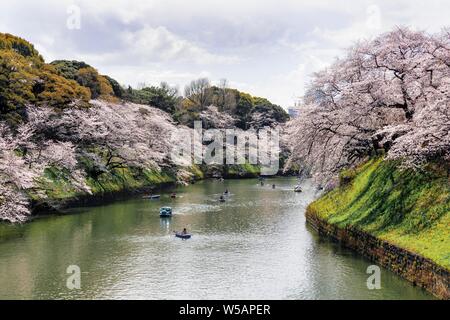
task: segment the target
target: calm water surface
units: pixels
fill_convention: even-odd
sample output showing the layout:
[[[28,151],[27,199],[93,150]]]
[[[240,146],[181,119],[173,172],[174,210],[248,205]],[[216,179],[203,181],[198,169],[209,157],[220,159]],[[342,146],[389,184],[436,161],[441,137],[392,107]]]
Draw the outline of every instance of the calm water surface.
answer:
[[[319,237],[305,223],[304,211],[306,206],[316,195],[314,189],[305,181],[304,193],[293,193],[294,179],[276,177],[261,188],[257,180],[205,181],[177,190],[179,198],[171,199],[167,191],[160,200],[146,200],[139,198],[98,207],[75,209],[68,215],[41,218],[21,226],[0,225],[0,299],[244,299],[430,299],[431,296],[382,268],[382,290],[368,290],[366,284],[369,261],[325,239]],[[82,270],[80,290],[69,290],[66,286],[68,265],[78,265]],[[187,227],[194,237],[187,241],[174,238],[173,231]],[[174,216],[169,219],[160,219],[158,213],[160,206],[173,206]],[[226,203],[216,201],[226,187],[231,191]],[[268,183],[276,183],[277,188],[273,190]]]

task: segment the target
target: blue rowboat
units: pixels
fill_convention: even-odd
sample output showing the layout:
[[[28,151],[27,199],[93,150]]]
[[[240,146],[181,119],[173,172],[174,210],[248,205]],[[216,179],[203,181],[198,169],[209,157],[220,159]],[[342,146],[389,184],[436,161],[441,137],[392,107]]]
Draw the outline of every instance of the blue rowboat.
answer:
[[[171,217],[172,215],[172,208],[170,207],[163,207],[161,208],[160,209],[160,217]]]

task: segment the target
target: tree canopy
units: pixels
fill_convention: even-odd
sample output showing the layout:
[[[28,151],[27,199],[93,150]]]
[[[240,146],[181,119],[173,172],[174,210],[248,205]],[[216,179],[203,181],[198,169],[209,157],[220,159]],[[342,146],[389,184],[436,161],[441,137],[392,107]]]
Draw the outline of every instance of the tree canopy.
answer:
[[[281,107],[272,103],[268,100],[264,98],[254,97],[247,93],[241,92],[236,89],[228,88],[227,80],[221,80],[219,86],[211,86],[208,79],[203,78],[191,82],[185,89],[185,100],[182,106],[182,113],[187,119],[192,120],[192,117],[187,117],[186,114],[189,110],[195,115],[205,110],[210,106],[216,106],[220,112],[224,112],[235,118],[235,122],[236,126],[242,129],[249,129],[250,127],[259,128],[266,126],[273,126],[287,121],[289,117],[285,110]]]
[[[155,107],[172,114],[174,113],[177,106],[180,102],[181,97],[179,96],[177,88],[171,86],[164,82],[163,82],[158,86],[146,86],[139,90],[133,89],[130,87],[123,95],[124,99],[132,102],[137,103],[149,105]]]
[[[404,28],[399,28],[370,41],[362,41],[349,50],[347,56],[314,76],[305,98],[305,106],[302,117],[289,123],[294,158],[309,165],[315,173],[322,177],[334,176],[342,169],[359,162],[367,156],[381,151],[387,153],[388,159],[399,159],[406,167],[419,168],[430,161],[450,161],[450,33],[445,31],[439,34],[433,35]]]
[[[115,80],[99,74],[97,70],[84,62],[63,60],[56,60],[51,63],[59,73],[59,74],[67,79],[76,81],[80,85],[89,89],[91,93],[91,98],[94,99],[101,98],[99,99],[110,100],[115,96],[118,89],[114,90],[113,87],[117,82],[112,84]]]
[[[24,108],[27,104],[46,105],[56,108],[64,108],[69,106],[74,103],[81,105],[86,105],[91,98],[89,90],[77,84],[75,81],[69,80],[59,75],[57,71],[52,65],[46,64],[33,45],[22,39],[8,34],[4,34],[0,33],[0,117],[7,119],[9,123],[14,125],[22,121],[25,116]]]

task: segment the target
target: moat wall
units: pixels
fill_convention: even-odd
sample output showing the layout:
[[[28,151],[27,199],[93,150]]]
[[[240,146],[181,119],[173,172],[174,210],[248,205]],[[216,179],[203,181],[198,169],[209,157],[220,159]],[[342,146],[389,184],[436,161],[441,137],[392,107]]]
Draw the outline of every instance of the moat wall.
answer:
[[[415,285],[423,288],[437,297],[441,299],[450,300],[450,272],[442,267],[439,266],[430,260],[384,241],[364,232],[351,227],[340,228],[321,219],[309,210],[307,210],[306,217],[307,221],[319,234],[328,236],[349,248],[354,250],[380,265],[388,269],[401,276]]]

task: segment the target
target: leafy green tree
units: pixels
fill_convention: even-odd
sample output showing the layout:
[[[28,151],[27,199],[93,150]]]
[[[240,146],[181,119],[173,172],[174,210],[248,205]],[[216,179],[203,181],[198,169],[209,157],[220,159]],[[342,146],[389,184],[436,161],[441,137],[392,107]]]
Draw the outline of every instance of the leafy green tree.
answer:
[[[57,71],[53,66],[46,64],[40,55],[31,44],[20,38],[7,34],[0,33],[0,118],[6,119],[10,124],[15,125],[21,122],[26,116],[24,109],[27,104],[43,105],[50,106],[57,108],[64,108],[69,106],[75,102],[79,105],[87,105],[90,98],[89,90],[78,85],[75,81],[69,80],[59,75]]]
[[[84,62],[63,60],[56,60],[51,63],[61,75],[67,79],[74,80],[91,91],[91,98],[94,99],[101,98],[106,100],[110,100],[116,95],[110,80],[109,80],[104,76],[100,75],[97,70]]]
[[[13,35],[9,34],[0,33],[0,50],[11,51],[15,52],[31,61],[35,64],[43,64],[44,60],[37,50],[36,50],[32,44],[21,38]]]
[[[185,88],[185,98],[191,102],[192,106],[196,108],[196,111],[201,111],[203,110],[212,103],[213,92],[211,89],[211,85],[209,79],[205,78],[201,78],[196,80],[191,81]]]
[[[113,90],[110,84],[107,79],[102,76],[98,74],[97,70],[91,67],[87,67],[79,70],[76,76],[76,81],[81,85],[90,89],[93,100],[100,97],[103,98],[107,98],[113,95]]]
[[[76,80],[76,78],[80,69],[92,67],[84,62],[82,62],[74,60],[71,61],[67,60],[56,60],[52,62],[49,64],[53,65],[60,74],[61,75],[67,79]]]
[[[174,113],[176,108],[177,104],[179,104],[181,99],[178,92],[177,88],[171,87],[167,83],[163,82],[158,86],[145,87],[139,90],[136,90],[129,87],[124,98],[135,103],[146,104],[155,107],[172,114]]]
[[[225,79],[221,79],[219,85],[211,87],[212,95],[212,104],[218,107],[218,111],[234,114],[236,110],[237,98],[239,94],[238,90],[229,88],[228,85],[228,81]]]
[[[125,89],[114,79],[106,75],[104,75],[104,76],[111,86],[113,90],[115,96],[122,99],[125,94]]]
[[[270,117],[274,119],[277,122],[281,123],[285,122],[289,120],[289,116],[283,108],[270,102],[270,101],[265,98],[255,97],[254,100],[254,107],[252,111],[252,113],[256,113],[257,112],[264,114],[270,115]]]
[[[238,116],[239,120],[237,124],[237,126],[243,129],[247,129],[248,116],[253,108],[254,106],[253,97],[249,94],[241,92],[239,92],[238,101],[237,100],[236,111],[236,115]]]
[[[34,86],[34,91],[38,104],[42,104],[62,109],[68,107],[73,102],[80,99],[83,101],[82,106],[87,106],[87,102],[90,100],[91,94],[88,89],[78,85],[75,81],[66,79],[58,75],[53,66],[49,65],[45,65],[41,70],[39,80]],[[39,83],[39,90],[35,89]]]

